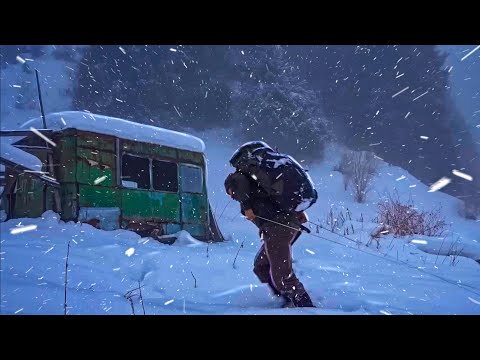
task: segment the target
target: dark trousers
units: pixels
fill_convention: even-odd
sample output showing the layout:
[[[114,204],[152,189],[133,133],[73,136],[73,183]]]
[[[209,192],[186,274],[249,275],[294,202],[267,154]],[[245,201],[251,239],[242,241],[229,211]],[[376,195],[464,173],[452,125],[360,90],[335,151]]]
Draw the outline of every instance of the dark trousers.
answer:
[[[254,265],[254,272],[262,283],[268,283],[277,295],[281,295],[292,300],[294,296],[300,296],[306,292],[303,285],[293,272],[291,247],[301,234],[302,232],[277,225],[267,225],[262,231],[263,243],[255,258]]]

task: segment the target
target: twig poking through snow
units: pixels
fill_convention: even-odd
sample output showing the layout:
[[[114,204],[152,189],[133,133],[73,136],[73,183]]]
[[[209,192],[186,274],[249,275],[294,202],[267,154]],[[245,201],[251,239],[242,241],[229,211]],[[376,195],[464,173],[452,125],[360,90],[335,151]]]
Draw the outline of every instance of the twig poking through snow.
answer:
[[[131,306],[132,311],[132,315],[135,315],[135,311],[133,301],[131,297],[131,295],[125,295],[126,298],[129,302]]]
[[[67,253],[65,267],[65,271],[64,290],[64,315],[68,314],[67,313],[67,293],[68,275],[68,264],[70,245],[70,239],[67,246]]]
[[[139,289],[140,300],[142,305],[143,313],[145,315],[146,315],[145,310],[143,298],[141,290],[141,286],[142,288],[140,281],[138,281],[139,286],[138,290]]]
[[[435,264],[436,265],[438,258],[439,255],[443,245],[446,237],[443,238],[443,239],[440,247],[436,257]]]
[[[448,185],[451,181],[452,180],[446,177],[443,177],[430,186],[430,190],[427,192],[434,192],[439,190]]]
[[[457,176],[467,180],[469,181],[473,181],[473,177],[472,176],[467,174],[454,169],[453,171],[452,169],[452,173]]]
[[[133,302],[133,297],[139,295],[134,292],[138,290],[140,292],[139,296],[141,300],[144,313],[145,316],[145,311],[143,301],[143,297],[141,293],[141,288],[144,287],[140,285],[140,280],[139,283],[139,287],[128,291],[124,294],[124,296],[129,302],[131,306],[132,310],[132,315],[135,315],[135,310]]]
[[[194,288],[197,288],[197,282],[195,277],[192,271],[191,270],[191,274],[194,279],[195,283],[194,281]]]
[[[238,250],[233,263],[233,268],[235,268],[235,263],[239,253],[240,249],[243,248],[244,241],[242,241],[241,245]]]

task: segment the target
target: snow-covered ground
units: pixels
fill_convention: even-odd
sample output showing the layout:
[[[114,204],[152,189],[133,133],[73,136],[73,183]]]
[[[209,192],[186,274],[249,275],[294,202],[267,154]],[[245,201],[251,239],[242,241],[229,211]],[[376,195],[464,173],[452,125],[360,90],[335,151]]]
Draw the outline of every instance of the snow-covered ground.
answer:
[[[428,187],[400,168],[383,165],[365,204],[354,203],[352,194],[343,190],[342,175],[332,170],[339,160],[339,148],[333,147],[328,150],[324,161],[308,169],[319,193],[319,200],[308,212],[311,221],[326,226],[327,213],[350,212],[351,216],[340,231],[349,227],[350,239],[368,243],[370,231],[375,228],[376,204],[390,192],[397,190],[402,200],[412,199],[420,210],[430,210],[440,205],[448,225],[446,236],[439,238],[420,236],[398,238],[383,235],[378,244],[356,246],[352,241],[313,226],[311,235],[304,234],[293,247],[296,272],[318,307],[314,309],[281,309],[266,287],[259,283],[252,271],[254,257],[261,244],[255,227],[240,215],[238,204],[224,194],[223,180],[231,170],[227,161],[239,143],[227,130],[191,134],[204,139],[208,161],[208,182],[210,201],[227,242],[207,245],[194,240],[183,231],[174,245],[168,246],[127,231],[101,231],[86,224],[64,223],[51,211],[36,219],[14,219],[0,224],[0,314],[63,314],[65,301],[65,265],[69,242],[67,300],[67,314],[132,314],[144,314],[137,289],[140,283],[145,314],[480,314],[480,225],[480,221],[466,220],[458,215],[460,200],[439,192],[428,192]],[[29,100],[21,110],[13,105],[22,95],[36,99],[36,95],[21,67],[14,64],[1,72],[1,129],[15,129],[29,119],[39,117],[38,108]],[[38,68],[42,76],[46,113],[71,110],[71,100],[68,94],[73,84],[75,65],[58,60],[47,54],[31,64],[33,68]],[[21,91],[26,86],[32,91]]]
[[[0,224],[1,244],[1,313],[6,314],[62,314],[64,310],[65,263],[68,241],[70,245],[68,265],[67,307],[68,314],[132,314],[144,314],[136,288],[140,285],[146,314],[480,314],[480,265],[473,258],[480,259],[480,222],[464,220],[457,214],[458,200],[438,192],[429,193],[428,188],[400,168],[384,166],[375,181],[375,190],[370,193],[366,204],[354,204],[350,193],[344,191],[340,174],[331,170],[338,159],[338,151],[330,150],[325,161],[311,168],[310,173],[319,190],[319,201],[308,212],[312,221],[325,224],[325,218],[332,205],[335,211],[348,208],[353,218],[347,224],[356,231],[348,237],[367,243],[369,232],[376,226],[371,221],[375,215],[375,205],[385,191],[397,188],[403,200],[411,196],[418,208],[427,210],[441,203],[442,211],[450,225],[445,240],[421,236],[404,238],[382,237],[379,248],[360,246],[326,230],[313,228],[312,235],[303,235],[293,248],[296,272],[319,308],[312,309],[282,309],[267,287],[259,283],[252,271],[253,259],[260,244],[255,227],[239,214],[238,204],[229,199],[223,192],[223,180],[230,170],[227,160],[236,146],[227,131],[198,134],[206,143],[209,171],[208,184],[212,204],[227,242],[209,245],[196,241],[183,231],[175,245],[165,245],[127,231],[101,231],[86,224],[62,223],[52,211],[37,219],[16,219]],[[453,247],[463,248],[466,256],[444,257],[442,249]],[[34,229],[18,233],[14,230],[30,225],[37,225]]]

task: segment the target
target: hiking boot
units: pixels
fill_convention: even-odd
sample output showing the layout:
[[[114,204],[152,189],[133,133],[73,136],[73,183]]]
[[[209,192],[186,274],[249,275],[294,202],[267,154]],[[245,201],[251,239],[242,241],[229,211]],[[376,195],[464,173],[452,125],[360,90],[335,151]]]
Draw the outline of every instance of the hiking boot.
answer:
[[[268,285],[272,293],[278,297],[282,296],[281,295],[280,290],[279,292],[273,284],[272,280],[270,279],[269,278]]]
[[[294,308],[296,307],[294,303],[288,298],[287,297],[283,297],[283,301],[282,308]]]
[[[294,296],[292,300],[294,307],[315,307],[315,305],[313,304],[311,299],[307,292],[302,293],[304,294]]]

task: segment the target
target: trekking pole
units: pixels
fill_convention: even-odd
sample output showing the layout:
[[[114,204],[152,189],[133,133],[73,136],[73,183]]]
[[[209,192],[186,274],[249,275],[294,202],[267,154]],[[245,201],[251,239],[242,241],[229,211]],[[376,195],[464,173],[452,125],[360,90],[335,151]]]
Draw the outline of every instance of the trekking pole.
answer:
[[[402,265],[404,265],[408,267],[436,278],[449,284],[454,285],[464,290],[474,294],[480,297],[480,289],[470,285],[466,284],[462,284],[442,277],[419,268],[415,266],[405,262],[401,260],[391,259],[389,257],[383,256],[379,256],[373,253],[359,249],[361,248],[350,247],[353,249],[372,256]],[[255,215],[255,217],[293,230],[304,232],[303,230],[292,227],[288,225],[284,224],[259,216]],[[350,246],[324,237],[314,234],[309,235],[346,247]],[[362,244],[361,243],[349,238],[345,237],[347,239],[354,241],[358,244]]]
[[[322,224],[317,224],[311,221],[307,221],[311,224],[325,230],[330,232],[336,235],[344,238],[348,240],[356,243],[357,245],[359,242],[355,240],[344,235],[342,235],[326,228],[321,225]]]

